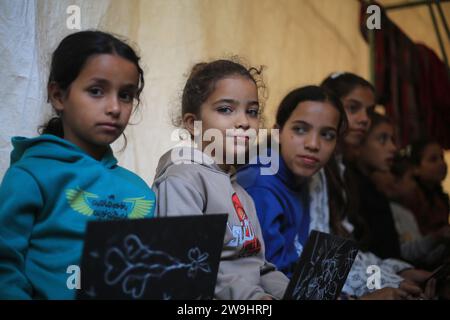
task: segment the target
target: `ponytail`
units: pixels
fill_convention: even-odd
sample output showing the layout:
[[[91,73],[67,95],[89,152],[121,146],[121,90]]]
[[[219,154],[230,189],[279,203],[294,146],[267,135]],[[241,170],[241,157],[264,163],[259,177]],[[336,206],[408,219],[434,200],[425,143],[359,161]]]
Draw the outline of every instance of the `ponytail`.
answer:
[[[64,136],[63,126],[62,121],[60,117],[53,117],[46,124],[39,128],[39,133],[42,134],[50,134],[63,138]]]

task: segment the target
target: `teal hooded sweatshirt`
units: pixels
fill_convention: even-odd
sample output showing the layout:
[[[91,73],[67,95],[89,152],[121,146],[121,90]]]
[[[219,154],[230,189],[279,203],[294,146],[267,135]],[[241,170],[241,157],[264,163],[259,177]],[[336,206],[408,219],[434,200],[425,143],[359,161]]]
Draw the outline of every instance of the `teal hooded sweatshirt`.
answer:
[[[155,195],[145,182],[135,174],[117,165],[117,161],[110,148],[101,160],[96,160],[71,142],[55,136],[46,134],[33,138],[13,137],[12,142],[14,148],[11,154],[11,165],[7,171],[0,186],[0,299],[74,299],[77,291],[69,285],[71,274],[67,272],[80,264],[84,236],[87,222],[93,220],[102,220],[152,217],[154,213]]]

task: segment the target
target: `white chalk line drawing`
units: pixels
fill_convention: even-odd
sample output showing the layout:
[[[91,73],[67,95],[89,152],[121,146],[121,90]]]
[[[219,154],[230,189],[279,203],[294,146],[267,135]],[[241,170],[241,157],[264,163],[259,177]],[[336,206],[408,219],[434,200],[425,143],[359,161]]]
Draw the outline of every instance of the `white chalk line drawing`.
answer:
[[[147,285],[150,278],[161,278],[167,273],[175,270],[184,269],[188,269],[187,274],[189,278],[195,278],[199,269],[206,273],[210,273],[211,269],[207,261],[209,253],[202,253],[198,247],[194,247],[188,250],[188,256],[189,262],[183,262],[179,259],[170,255],[164,251],[152,250],[147,246],[143,245],[141,241],[137,235],[131,234],[125,237],[123,243],[124,249],[115,246],[108,249],[105,255],[104,262],[106,266],[106,271],[104,275],[104,280],[106,284],[112,286],[121,282],[122,289],[124,293],[130,295],[135,299],[141,298],[145,291]],[[166,294],[167,298],[171,296]]]
[[[306,299],[316,299],[321,300],[328,299],[335,296],[338,289],[337,285],[338,281],[342,280],[347,274],[353,263],[353,259],[356,249],[351,250],[345,254],[345,259],[341,261],[343,253],[341,251],[346,243],[340,242],[326,241],[319,247],[318,237],[314,243],[313,254],[314,260],[310,261],[307,276],[301,275],[294,289],[293,296],[295,300],[301,298]],[[340,260],[343,265],[339,268]]]

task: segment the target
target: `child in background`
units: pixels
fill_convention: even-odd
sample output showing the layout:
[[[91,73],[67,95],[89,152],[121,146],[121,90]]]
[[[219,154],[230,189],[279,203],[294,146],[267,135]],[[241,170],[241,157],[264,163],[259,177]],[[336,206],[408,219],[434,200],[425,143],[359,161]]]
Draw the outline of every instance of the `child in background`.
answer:
[[[361,249],[358,254],[344,288],[349,293],[353,292],[357,295],[363,294],[368,287],[363,284],[368,280],[367,268],[371,265],[378,265],[383,275],[381,279],[383,287],[398,287],[410,295],[417,295],[417,273],[412,265],[396,259],[382,259],[368,250],[368,244],[370,231],[360,212],[359,193],[358,183],[354,173],[349,164],[355,161],[358,157],[359,148],[363,139],[369,130],[371,120],[370,115],[374,112],[375,104],[375,89],[368,81],[355,74],[346,72],[332,73],[320,85],[332,92],[341,100],[348,119],[348,129],[338,144],[335,158],[329,161],[325,169],[314,176],[310,185],[310,207],[311,217],[318,217],[311,221],[311,228],[324,231],[330,231],[335,234],[343,236],[350,235],[358,239]],[[405,298],[405,294],[392,291],[384,292],[378,290],[371,293],[376,298],[386,299]],[[432,296],[428,291],[427,296]],[[412,289],[412,283],[416,283]]]
[[[332,155],[339,140],[346,128],[346,116],[340,101],[324,89],[313,85],[292,90],[281,102],[276,114],[276,128],[280,129],[280,153],[276,146],[272,146],[271,155],[279,158],[279,169],[271,175],[260,175],[260,168],[269,162],[259,157],[255,164],[249,164],[238,171],[238,181],[248,192],[254,200],[262,227],[267,250],[267,258],[272,262],[290,278],[310,232],[313,228],[330,234],[330,220],[325,175],[320,170]],[[406,283],[399,289],[387,286],[398,286],[403,280],[383,261],[360,251],[344,287],[347,294],[358,296],[365,299],[398,299],[405,298],[410,294],[419,294],[421,289]],[[381,268],[382,289],[371,293],[367,285],[366,261],[376,264]]]
[[[421,234],[414,215],[408,208],[404,207],[401,203],[413,195],[417,187],[413,174],[413,167],[409,160],[405,157],[397,156],[394,160],[394,162],[390,172],[377,173],[372,175],[372,179],[380,190],[391,200],[390,205],[398,234],[401,247],[401,253],[403,259],[423,268],[428,270],[432,270],[441,265],[450,254],[450,225],[442,226],[438,231],[425,236]]]
[[[359,149],[359,157],[354,168],[360,193],[360,212],[369,227],[369,246],[375,253],[384,258],[397,258],[401,257],[399,238],[390,206],[388,198],[377,189],[372,177],[377,172],[389,172],[393,164],[394,158],[396,151],[396,145],[394,139],[394,127],[390,119],[385,116],[375,113],[370,115],[371,124],[370,128]],[[423,286],[425,285],[425,281],[432,274],[424,270],[415,269],[404,271],[411,274],[411,280]],[[399,256],[393,255],[396,253],[391,249],[398,246]]]
[[[228,220],[215,291],[215,299],[281,299],[288,284],[288,279],[271,264],[265,261],[265,249],[260,227],[252,199],[236,181],[234,166],[238,158],[246,153],[259,125],[260,107],[256,77],[257,70],[253,68],[248,69],[238,63],[227,60],[217,60],[209,63],[201,63],[194,66],[184,88],[182,100],[181,122],[192,138],[198,142],[196,146],[175,148],[162,156],[159,162],[153,186],[158,198],[157,209],[157,216],[198,215],[228,213]],[[202,130],[197,132],[199,122]]]
[[[378,191],[375,184],[371,181],[371,175],[376,171],[389,172],[397,149],[394,140],[394,127],[388,118],[376,113],[370,114],[371,126],[366,136],[365,136],[359,149],[359,157],[353,168],[357,179],[359,193],[360,213],[363,217],[369,228],[369,250],[382,258],[401,258],[398,235],[390,209],[388,200],[385,195]]]
[[[325,165],[334,151],[337,141],[338,134],[344,130],[346,118],[340,102],[321,88],[316,86],[308,86],[293,90],[283,99],[277,111],[275,128],[279,130],[279,140],[280,151],[272,147],[271,156],[279,158],[279,168],[270,175],[260,175],[261,169],[266,162],[261,159],[240,169],[238,173],[238,181],[252,197],[254,201],[266,244],[266,255],[268,260],[276,264],[280,271],[291,277],[303,246],[308,238],[310,220],[307,203],[308,199],[307,189],[308,185],[308,179]]]
[[[432,233],[437,232],[443,227],[449,225],[449,214],[450,208],[448,195],[443,191],[442,182],[445,178],[447,173],[447,166],[445,162],[442,148],[437,142],[425,139],[416,142],[411,145],[410,159],[414,167],[414,174],[418,187],[413,195],[404,201],[404,204],[414,213],[421,232],[425,236]]]
[[[83,31],[66,36],[53,53],[48,84],[48,98],[58,116],[50,120],[40,136],[33,138],[13,137],[12,142],[11,165],[7,171],[0,187],[0,299],[73,299],[76,291],[68,288],[68,267],[80,264],[84,236],[87,222],[93,220],[153,217],[155,195],[144,181],[133,173],[119,166],[110,146],[123,132],[144,85],[143,72],[139,65],[139,58],[130,46],[109,34],[97,31]]]

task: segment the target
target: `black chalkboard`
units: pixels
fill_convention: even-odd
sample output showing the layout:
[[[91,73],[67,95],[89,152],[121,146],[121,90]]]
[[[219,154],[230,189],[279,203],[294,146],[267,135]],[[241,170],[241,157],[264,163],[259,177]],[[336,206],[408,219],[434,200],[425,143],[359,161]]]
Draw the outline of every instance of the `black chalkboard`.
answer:
[[[194,216],[112,221],[90,222],[87,227],[81,267],[81,288],[78,292],[77,299],[213,299],[214,290],[223,243],[227,215],[223,214],[218,215]]]
[[[335,300],[338,298],[358,251],[357,245],[353,241],[317,231],[313,230],[310,234],[302,253],[299,259],[293,275],[284,296],[284,300]]]

